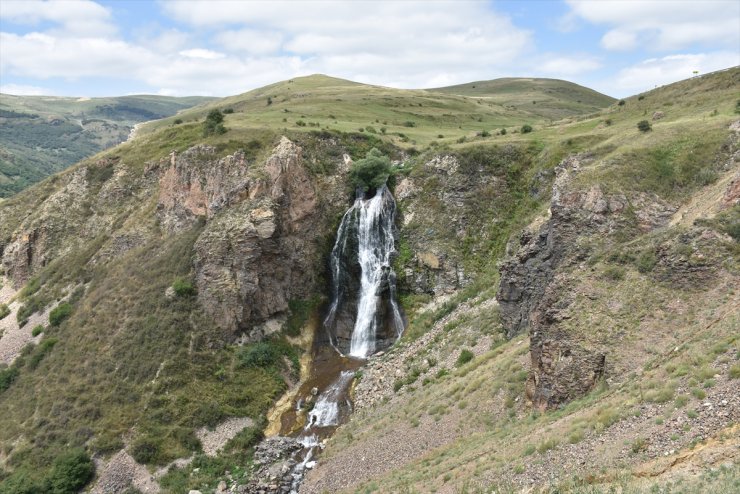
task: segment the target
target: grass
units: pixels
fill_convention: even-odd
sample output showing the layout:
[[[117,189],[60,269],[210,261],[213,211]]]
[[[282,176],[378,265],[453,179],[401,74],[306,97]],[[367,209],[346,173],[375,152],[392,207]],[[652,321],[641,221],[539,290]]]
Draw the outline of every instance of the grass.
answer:
[[[496,264],[521,229],[546,209],[555,166],[570,153],[590,153],[575,181],[586,189],[598,183],[606,195],[656,193],[675,204],[685,200],[711,180],[725,154],[722,147],[734,106],[726,103],[732,73],[661,89],[602,110],[598,115],[584,115],[575,103],[559,116],[536,118],[529,109],[497,107],[494,101],[443,93],[390,90],[317,77],[284,82],[184,113],[144,127],[141,137],[79,165],[91,183],[84,200],[61,211],[48,211],[43,223],[55,226],[49,253],[69,252],[37,271],[22,292],[23,320],[58,301],[67,304],[56,324],[48,325],[38,346],[29,346],[11,367],[0,369],[0,441],[8,469],[0,478],[0,489],[24,481],[39,482],[54,469],[54,459],[71,447],[84,447],[89,454],[111,454],[130,438],[130,451],[151,465],[162,465],[177,457],[197,455],[192,467],[172,470],[162,482],[170,491],[209,490],[225,471],[244,473],[256,433],[242,436],[231,451],[215,459],[202,456],[193,430],[235,416],[261,417],[286,386],[282,376],[296,371],[297,352],[283,337],[241,347],[228,343],[234,338],[205,317],[193,292],[193,245],[203,225],[168,237],[156,225],[153,163],[200,142],[214,146],[221,157],[243,147],[251,181],[264,179],[259,166],[282,134],[300,145],[323,212],[333,207],[327,188],[346,188],[336,177],[345,152],[357,160],[374,147],[405,164],[398,180],[407,178],[418,187],[417,196],[398,202],[403,215],[417,210],[417,217],[402,226],[396,272],[422,273],[414,256],[432,249],[465,277],[466,287],[434,310],[417,311],[430,297],[407,291],[413,276],[401,284],[410,322],[402,344],[433,331],[432,361],[423,353],[404,363],[395,394],[370,413],[361,412],[331,440],[325,455],[407,424],[417,431],[443,423],[462,438],[424,451],[425,458],[400,463],[389,474],[373,480],[379,492],[428,491],[447,474],[452,485],[516,467],[509,459],[554,450],[560,441],[578,444],[602,433],[635,411],[641,401],[688,406],[676,389],[695,389],[710,396],[717,366],[705,351],[725,339],[735,319],[717,317],[732,297],[720,278],[688,288],[665,278],[659,255],[691,260],[699,252],[713,260],[717,244],[703,244],[686,229],[642,235],[634,211],[627,211],[609,235],[588,238],[577,245],[579,262],[561,274],[573,280],[568,316],[558,323],[563,335],[589,346],[609,348],[608,371],[618,378],[557,410],[541,413],[527,408],[528,346],[523,336],[504,342],[498,310],[489,304],[498,283]],[[21,224],[34,226],[41,201],[60,190],[77,170],[73,168],[3,202],[0,208],[0,245],[8,245]],[[312,296],[288,301],[286,334],[295,334],[314,305]],[[116,234],[135,230],[145,237],[128,251],[109,259],[98,257]],[[214,108],[235,110],[224,115],[225,134],[202,137],[203,117]],[[97,200],[117,174],[110,170],[126,172],[118,185],[135,193],[112,202]],[[635,129],[644,112],[659,108],[667,112],[647,136]],[[459,168],[453,174],[425,165],[438,154],[454,157]],[[78,240],[79,225],[92,225],[100,217],[115,227]],[[732,218],[717,220],[717,228],[732,232]],[[465,350],[471,356],[456,369],[448,369]],[[172,299],[165,294],[177,283],[184,291]],[[718,107],[718,116],[703,118],[706,109]],[[110,160],[111,165],[90,169],[98,159]],[[520,132],[524,123],[534,127],[531,133]]]

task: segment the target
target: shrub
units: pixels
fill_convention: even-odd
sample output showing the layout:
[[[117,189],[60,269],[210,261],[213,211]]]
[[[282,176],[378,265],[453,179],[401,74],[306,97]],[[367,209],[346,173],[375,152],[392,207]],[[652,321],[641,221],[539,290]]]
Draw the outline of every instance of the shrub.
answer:
[[[644,100],[645,96],[644,95],[640,95],[638,98],[638,101],[640,101]]]
[[[736,114],[740,114],[740,101],[739,99],[736,103],[735,108],[735,112]]]
[[[473,352],[467,349],[463,349],[460,353],[456,361],[456,366],[461,366],[471,361],[474,357],[474,356]]]
[[[624,279],[625,275],[624,269],[618,266],[609,266],[605,269],[604,274],[606,278],[615,281],[619,281]]]
[[[731,379],[736,379],[740,378],[740,365],[735,364],[737,365],[734,365],[730,368],[729,375]]]
[[[652,128],[650,122],[646,120],[642,120],[638,122],[637,127],[641,132],[647,132],[651,130]]]
[[[227,130],[223,124],[224,116],[218,109],[214,109],[209,112],[204,123],[203,132],[204,136],[208,136],[214,134],[224,134]]]
[[[223,110],[223,114],[232,114],[234,113],[234,109],[232,108],[227,108]]]
[[[500,134],[502,135],[506,135],[507,132],[505,128],[503,128],[500,130]]]
[[[632,444],[631,448],[632,452],[636,454],[642,452],[646,450],[648,446],[648,441],[644,438],[637,438]]]
[[[479,131],[478,136],[483,137],[489,137],[491,135],[489,131],[485,130],[484,130],[480,132]]]
[[[618,106],[624,106],[626,104],[625,100],[621,100],[618,102]]]
[[[413,121],[405,121],[403,124],[403,126],[408,127],[415,127],[416,125],[417,124]]]
[[[611,126],[613,122],[612,119],[606,119],[604,122],[605,125],[607,126]]]
[[[377,133],[376,129],[372,126],[366,126],[364,130],[369,133],[375,134]]]
[[[640,273],[647,273],[653,270],[657,263],[657,257],[654,251],[649,250],[642,253],[637,260],[636,265],[637,268]]]
[[[172,287],[175,293],[179,297],[187,297],[192,296],[196,294],[196,290],[193,284],[190,280],[183,278],[178,278],[173,282]]]
[[[94,464],[86,452],[81,449],[73,449],[61,455],[54,460],[53,466],[48,478],[47,483],[49,487],[49,492],[55,494],[70,494],[78,492],[84,486],[93,478],[95,470]]]
[[[32,336],[34,336],[35,337],[44,332],[44,329],[43,325],[38,325],[32,329]]]
[[[273,101],[271,97],[268,96],[267,101],[267,106],[268,106],[272,105]]]
[[[135,441],[131,448],[130,454],[138,463],[143,464],[151,463],[159,453],[159,444],[148,438],[140,438]]]
[[[175,125],[178,125],[183,123],[183,120],[180,118],[178,118],[173,121],[174,126]]]
[[[549,438],[541,443],[537,446],[537,452],[541,454],[544,453],[549,450],[553,449],[557,446],[559,442],[557,439],[553,438]]]
[[[247,367],[269,367],[273,365],[277,362],[279,355],[275,348],[267,342],[260,342],[246,348],[240,355],[240,359],[243,365]]]
[[[15,380],[19,374],[18,368],[14,367],[4,369],[0,370],[0,392],[2,392],[9,388],[10,386]]]
[[[0,304],[0,320],[1,320],[8,316],[11,312],[11,311],[7,304]]]
[[[372,188],[375,189],[381,187],[385,184],[392,173],[392,169],[390,159],[377,149],[373,148],[367,152],[366,157],[353,163],[350,173],[350,178],[352,185],[365,191]]]
[[[72,306],[68,303],[61,303],[54,309],[50,312],[49,317],[49,322],[51,326],[56,327],[58,326],[71,315],[72,311]]]
[[[296,120],[296,125],[300,127],[304,127],[306,126],[306,122],[302,120],[298,120],[297,122]]]
[[[532,132],[533,128],[528,124],[526,124],[521,127],[521,133],[528,133]]]

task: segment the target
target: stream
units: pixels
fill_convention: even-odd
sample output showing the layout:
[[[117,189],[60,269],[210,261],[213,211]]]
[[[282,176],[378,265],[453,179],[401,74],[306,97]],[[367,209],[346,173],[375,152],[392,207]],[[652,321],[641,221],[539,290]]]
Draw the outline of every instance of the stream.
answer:
[[[313,467],[326,439],[332,435],[339,425],[347,421],[352,412],[351,389],[356,373],[372,355],[389,347],[399,339],[406,325],[396,299],[396,277],[391,264],[397,253],[395,247],[395,201],[387,187],[383,186],[370,195],[359,192],[354,203],[343,216],[331,254],[332,298],[325,318],[314,341],[310,374],[295,394],[291,405],[280,417],[280,435],[295,437],[303,447],[293,456],[297,463],[292,473],[292,493],[297,493],[306,470]]]

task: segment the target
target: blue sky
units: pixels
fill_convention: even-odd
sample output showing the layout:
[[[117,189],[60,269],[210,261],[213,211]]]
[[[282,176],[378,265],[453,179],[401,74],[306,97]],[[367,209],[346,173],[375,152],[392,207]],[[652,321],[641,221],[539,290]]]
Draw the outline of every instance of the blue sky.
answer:
[[[701,73],[740,65],[740,1],[701,1],[559,0],[499,1],[352,1],[183,1],[1,0],[0,5],[0,93],[98,96],[142,93],[176,95],[232,95],[294,76],[323,73],[361,82],[408,88],[432,87],[510,76],[552,77],[574,81],[619,98]]]

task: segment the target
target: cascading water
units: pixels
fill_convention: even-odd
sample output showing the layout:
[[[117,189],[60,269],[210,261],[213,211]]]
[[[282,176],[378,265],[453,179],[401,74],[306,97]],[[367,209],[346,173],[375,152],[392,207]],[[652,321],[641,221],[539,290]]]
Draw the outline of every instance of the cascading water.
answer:
[[[333,299],[324,325],[330,332],[334,330],[332,344],[342,353],[339,347],[344,346],[351,357],[366,358],[378,350],[378,340],[383,339],[386,346],[393,343],[402,333],[404,324],[396,299],[396,285],[395,274],[391,266],[393,258],[396,254],[394,234],[395,212],[395,202],[387,186],[377,189],[373,197],[366,200],[363,194],[359,194],[352,207],[345,213],[337,233],[337,237],[331,256]],[[350,311],[356,304],[356,311],[349,339],[349,345],[339,343],[342,328],[337,328],[337,318],[339,310]],[[353,280],[352,273],[357,273],[358,280]],[[358,293],[351,293],[354,286]]]
[[[343,216],[331,254],[332,300],[324,325],[329,335],[329,341],[341,357],[330,351],[341,364],[339,375],[323,366],[324,377],[335,376],[313,402],[316,391],[298,398],[295,407],[296,414],[313,404],[306,416],[306,423],[296,438],[303,447],[296,458],[300,459],[292,471],[292,493],[296,493],[307,469],[313,468],[316,449],[323,447],[322,440],[329,436],[351,411],[349,389],[357,368],[361,366],[363,360],[394,343],[403,334],[404,320],[396,300],[396,279],[391,264],[396,253],[394,232],[395,224],[395,200],[386,186],[377,189],[372,197],[366,199],[365,194],[359,194],[351,208]]]

